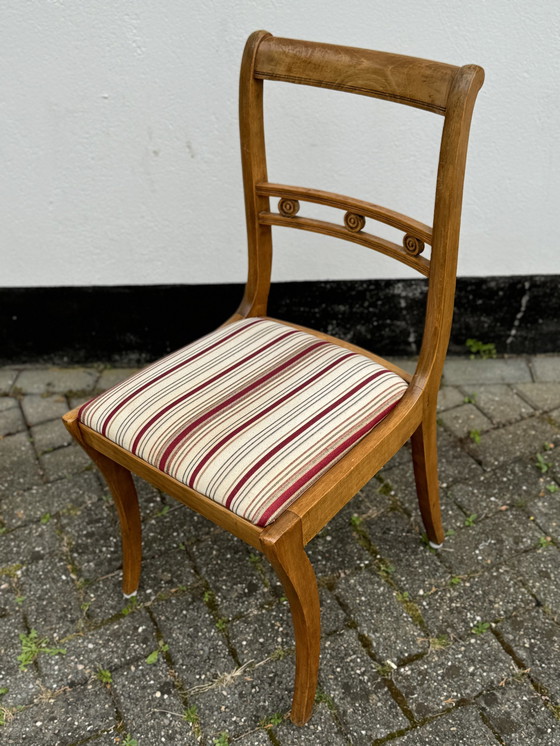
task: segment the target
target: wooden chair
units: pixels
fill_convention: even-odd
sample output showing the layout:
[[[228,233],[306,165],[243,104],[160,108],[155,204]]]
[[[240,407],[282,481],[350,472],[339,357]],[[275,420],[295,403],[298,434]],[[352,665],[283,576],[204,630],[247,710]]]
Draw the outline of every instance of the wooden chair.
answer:
[[[123,552],[123,592],[128,596],[137,592],[141,560],[141,524],[132,471],[264,553],[279,576],[290,604],[296,641],[296,670],[291,719],[303,725],[311,715],[316,687],[320,645],[320,611],[316,579],[304,547],[410,437],[419,506],[430,543],[438,547],[443,541],[438,489],[436,439],[436,400],[451,326],[465,163],[472,109],[485,74],[475,64],[461,67],[388,53],[273,37],[269,32],[256,31],[247,39],[240,74],[240,127],[249,257],[248,281],[238,312],[215,332],[164,359],[63,417],[64,423],[102,472],[112,493],[120,518]],[[376,204],[321,190],[268,182],[263,123],[263,80],[281,81],[329,88],[418,107],[444,117],[438,170],[433,227]],[[412,376],[372,353],[317,332],[266,317],[271,273],[271,226],[283,226],[335,236],[372,248],[413,268],[429,279],[424,335],[416,371]],[[345,211],[341,225],[297,215],[301,202],[318,203]],[[402,246],[364,231],[365,218],[380,221],[405,233]],[[426,243],[432,247],[430,260],[421,255]],[[278,212],[271,211],[270,198],[279,198]]]

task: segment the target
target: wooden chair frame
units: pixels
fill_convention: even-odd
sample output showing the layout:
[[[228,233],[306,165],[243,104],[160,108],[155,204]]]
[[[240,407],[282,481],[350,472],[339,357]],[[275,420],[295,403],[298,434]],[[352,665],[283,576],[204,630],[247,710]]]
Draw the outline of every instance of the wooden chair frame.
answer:
[[[278,38],[262,30],[249,36],[243,56],[240,79],[240,126],[249,256],[248,279],[239,311],[226,323],[266,314],[271,277],[272,226],[286,226],[327,234],[368,246],[413,267],[429,279],[424,336],[416,370],[413,376],[368,351],[310,329],[305,331],[376,360],[409,382],[408,390],[390,414],[284,511],[276,521],[264,528],[257,527],[201,494],[165,474],[79,422],[77,408],[63,417],[66,427],[100,469],[113,495],[120,521],[123,552],[123,593],[131,596],[138,589],[141,561],[141,523],[137,497],[131,475],[131,471],[264,553],[279,576],[291,607],[296,646],[296,672],[291,717],[295,724],[303,724],[311,717],[317,681],[320,644],[320,610],[316,579],[304,547],[410,438],[420,511],[431,544],[440,546],[444,539],[439,506],[436,440],[436,402],[452,319],[465,161],[473,105],[484,78],[483,69],[472,64],[461,67],[382,52]],[[263,80],[273,80],[331,88],[392,101],[434,112],[444,117],[436,190],[433,228],[387,208],[333,193],[267,182],[263,114]],[[346,211],[343,225],[296,216],[300,201],[320,203]],[[364,232],[365,217],[376,219],[405,232],[402,246]],[[419,255],[427,242],[432,247],[430,261]],[[270,210],[270,197],[280,198],[278,213]]]

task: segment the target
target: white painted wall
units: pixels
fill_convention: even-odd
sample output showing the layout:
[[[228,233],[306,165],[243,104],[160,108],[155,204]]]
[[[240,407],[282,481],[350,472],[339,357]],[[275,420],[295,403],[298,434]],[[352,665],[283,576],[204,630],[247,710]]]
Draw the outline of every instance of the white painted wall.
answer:
[[[462,276],[558,273],[557,216],[560,203],[560,4],[555,0],[451,0],[444,2],[413,0],[307,0],[245,0],[197,3],[188,0],[4,0],[0,24],[0,286],[108,285],[244,281],[245,277],[245,235],[237,125],[237,77],[244,40],[252,30],[263,27],[275,34],[393,51],[460,64],[472,62],[485,66],[488,77],[475,110],[466,185],[460,268]],[[331,189],[390,206],[430,223],[441,118],[418,110],[343,93],[277,83],[267,85],[271,180]],[[410,277],[412,271],[353,244],[278,228],[275,234],[275,280]]]

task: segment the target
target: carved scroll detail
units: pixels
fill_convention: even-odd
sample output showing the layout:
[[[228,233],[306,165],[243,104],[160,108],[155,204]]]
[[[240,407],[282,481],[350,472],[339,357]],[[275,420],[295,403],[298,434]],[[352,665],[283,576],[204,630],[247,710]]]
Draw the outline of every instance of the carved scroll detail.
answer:
[[[420,239],[410,234],[406,234],[403,239],[403,246],[408,253],[413,256],[416,256],[422,253],[425,247],[425,243]]]
[[[357,233],[363,229],[365,225],[365,217],[359,214],[351,212],[346,212],[344,219],[344,225],[349,231]]]
[[[295,216],[298,212],[300,208],[300,204],[298,200],[292,199],[283,198],[279,200],[278,207],[280,214],[286,217],[291,217]]]

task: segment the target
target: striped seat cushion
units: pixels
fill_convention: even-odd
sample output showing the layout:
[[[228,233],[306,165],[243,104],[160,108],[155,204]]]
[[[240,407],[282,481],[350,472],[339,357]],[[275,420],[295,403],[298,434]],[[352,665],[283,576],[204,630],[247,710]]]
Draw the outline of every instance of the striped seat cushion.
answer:
[[[80,421],[152,465],[260,527],[268,524],[387,415],[408,387],[403,379],[366,357],[283,324],[264,318],[249,318],[225,326],[148,367],[85,404],[80,411]]]

